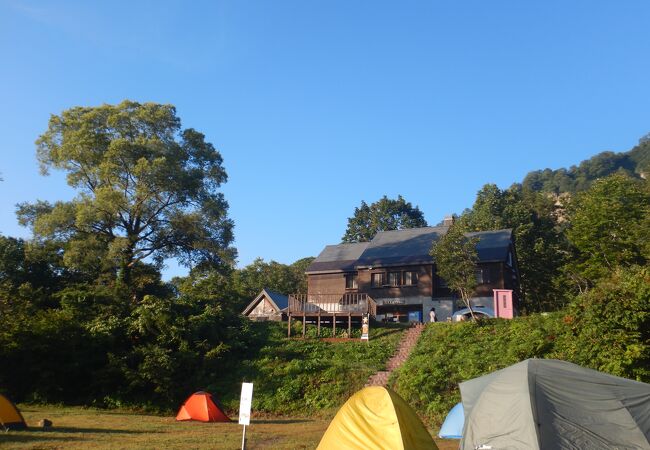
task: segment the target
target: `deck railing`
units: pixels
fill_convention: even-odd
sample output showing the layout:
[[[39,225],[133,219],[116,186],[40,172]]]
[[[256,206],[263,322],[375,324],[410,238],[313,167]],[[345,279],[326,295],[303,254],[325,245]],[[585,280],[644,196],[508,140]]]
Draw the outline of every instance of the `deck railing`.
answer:
[[[288,311],[291,314],[310,314],[315,315],[319,314],[348,313],[360,314],[367,313],[374,317],[376,313],[377,304],[368,294],[362,293],[345,293],[343,294],[290,294],[288,300],[289,300]]]

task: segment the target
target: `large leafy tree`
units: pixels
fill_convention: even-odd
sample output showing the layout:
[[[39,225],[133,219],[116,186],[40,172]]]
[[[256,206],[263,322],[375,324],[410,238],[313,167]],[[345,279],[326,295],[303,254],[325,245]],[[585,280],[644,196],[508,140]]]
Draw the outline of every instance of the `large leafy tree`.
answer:
[[[650,193],[647,182],[634,180],[626,176],[617,174],[603,179],[597,180],[588,191],[577,195],[569,205],[569,225],[567,235],[576,252],[574,261],[565,269],[581,288],[588,288],[596,281],[608,275],[616,268],[647,264],[650,257],[648,243],[650,239]]]
[[[465,212],[460,221],[469,231],[479,231],[495,229],[512,228],[520,275],[520,288],[523,308],[527,310],[541,310],[554,309],[562,305],[562,297],[556,285],[565,256],[565,241],[555,219],[555,206],[552,199],[545,195],[528,190],[516,184],[506,190],[500,190],[495,184],[486,184],[477,194],[476,200],[471,210]]]
[[[431,252],[435,262],[438,275],[445,280],[449,288],[458,293],[474,319],[475,318],[470,300],[477,286],[475,270],[478,262],[478,256],[476,248],[479,238],[466,235],[460,223],[454,223],[445,235],[433,244]]]
[[[342,239],[343,242],[366,242],[371,240],[378,232],[401,229],[422,227],[427,226],[424,216],[417,206],[413,207],[411,203],[406,201],[400,194],[397,199],[389,199],[386,195],[377,201],[369,205],[363,200],[360,206],[355,209],[353,216],[348,219],[348,225],[345,233]]]
[[[108,265],[117,271],[121,280],[129,286],[133,269],[148,260],[159,266],[167,258],[176,258],[184,265],[219,264],[231,261],[234,256],[232,222],[227,215],[228,205],[218,187],[227,180],[220,153],[195,129],[182,129],[174,107],[170,105],[125,101],[117,105],[104,105],[97,107],[74,107],[50,118],[48,129],[37,141],[37,154],[42,173],[46,174],[52,169],[66,171],[68,184],[79,192],[73,200],[67,202],[24,204],[18,206],[18,217],[22,224],[31,226],[36,237],[56,239],[65,243],[65,261],[69,266]]]
[[[290,265],[286,265],[275,261],[265,262],[262,258],[257,258],[250,265],[238,270],[233,275],[233,281],[243,300],[248,302],[264,288],[267,288],[285,294],[290,294],[302,292],[306,292],[306,276],[304,272],[314,258],[303,258]]]

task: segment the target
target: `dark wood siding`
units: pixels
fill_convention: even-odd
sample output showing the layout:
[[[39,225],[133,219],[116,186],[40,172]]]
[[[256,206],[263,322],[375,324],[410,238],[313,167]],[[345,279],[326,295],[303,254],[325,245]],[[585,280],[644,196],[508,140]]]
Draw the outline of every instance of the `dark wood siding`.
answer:
[[[338,273],[312,274],[308,275],[308,294],[341,294],[346,292],[345,285],[345,273]]]

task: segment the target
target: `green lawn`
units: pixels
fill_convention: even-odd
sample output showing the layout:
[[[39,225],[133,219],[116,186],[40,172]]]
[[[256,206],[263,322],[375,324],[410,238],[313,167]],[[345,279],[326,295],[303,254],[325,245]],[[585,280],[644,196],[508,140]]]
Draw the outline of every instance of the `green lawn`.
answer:
[[[241,449],[242,427],[235,422],[224,424],[220,423],[176,422],[174,418],[139,414],[127,411],[102,410],[73,407],[19,405],[27,423],[31,428],[26,431],[0,432],[0,448],[41,450],[62,449],[161,449],[169,450],[180,449]],[[247,428],[247,449],[315,449],[335,412],[331,411],[328,415],[314,418],[294,417],[290,418],[282,417],[253,418],[251,426]],[[44,418],[52,419],[53,427],[47,431],[35,428],[39,420]],[[441,450],[457,449],[458,441],[437,441]]]

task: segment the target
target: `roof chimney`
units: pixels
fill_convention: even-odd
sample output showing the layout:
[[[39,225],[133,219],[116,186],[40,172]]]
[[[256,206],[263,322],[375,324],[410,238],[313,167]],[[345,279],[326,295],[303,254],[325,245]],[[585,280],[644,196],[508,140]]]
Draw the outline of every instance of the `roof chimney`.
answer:
[[[443,222],[443,226],[447,226],[448,227],[454,224],[455,220],[455,216],[452,214],[453,215],[448,215],[444,217]]]

